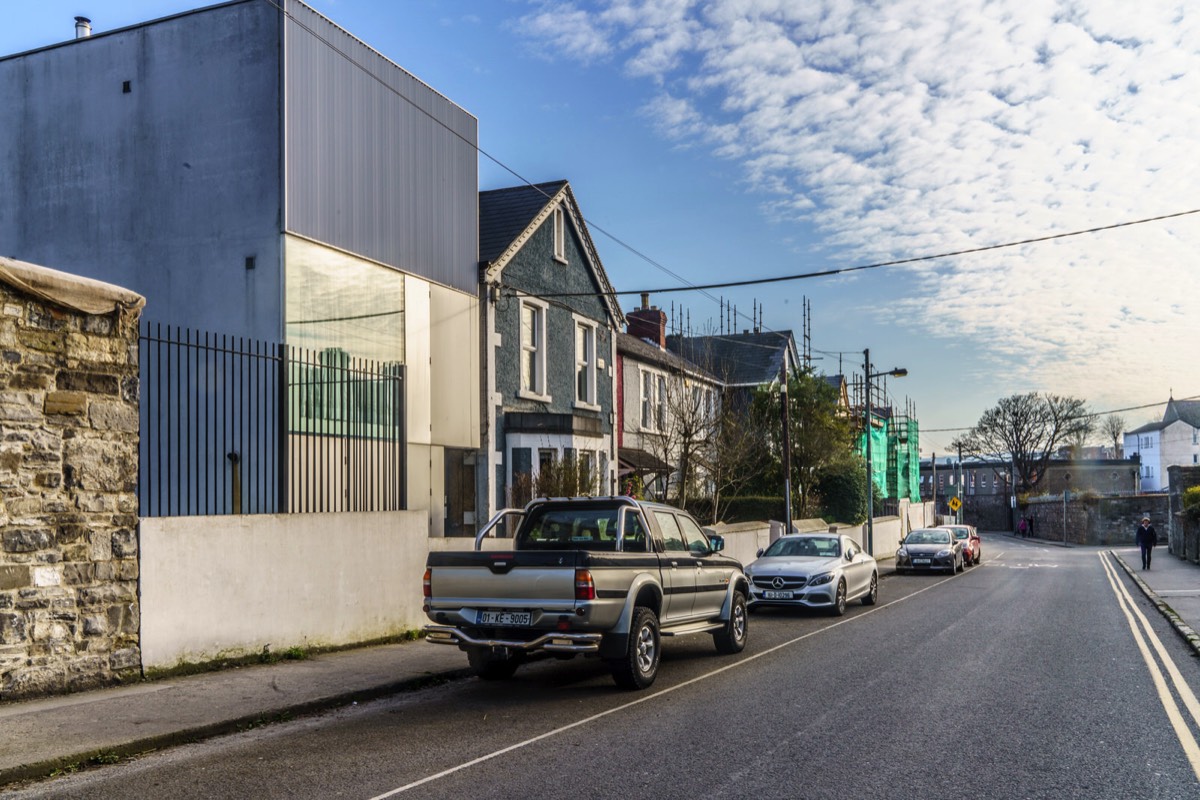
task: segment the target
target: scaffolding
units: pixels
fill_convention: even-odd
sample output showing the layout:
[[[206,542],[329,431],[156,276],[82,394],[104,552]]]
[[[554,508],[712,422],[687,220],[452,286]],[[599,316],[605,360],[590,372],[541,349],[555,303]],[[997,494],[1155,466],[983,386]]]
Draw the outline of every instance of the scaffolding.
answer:
[[[857,446],[859,454],[866,458],[866,435],[871,435],[871,472],[874,482],[885,499],[892,500],[908,499],[913,502],[920,502],[920,472],[919,427],[913,402],[907,399],[899,410],[887,400],[886,384],[882,390],[874,385],[870,400],[871,424],[868,431],[866,424],[868,402],[862,378],[855,378],[852,384],[852,408],[858,429]]]

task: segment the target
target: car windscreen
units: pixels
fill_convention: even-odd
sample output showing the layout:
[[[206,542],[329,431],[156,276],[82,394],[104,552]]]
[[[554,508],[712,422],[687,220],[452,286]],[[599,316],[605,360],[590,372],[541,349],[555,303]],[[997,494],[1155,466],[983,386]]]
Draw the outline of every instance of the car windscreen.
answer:
[[[762,557],[837,557],[841,554],[838,539],[834,537],[817,537],[789,538],[785,537],[776,540],[763,552]]]
[[[943,544],[950,542],[950,532],[943,530],[914,530],[905,539],[905,544]]]
[[[563,550],[616,551],[618,509],[609,504],[603,507],[574,506],[570,507],[538,506],[530,510],[516,538],[516,550]],[[626,510],[626,527],[624,549],[628,551],[646,551],[646,538],[637,510],[631,507]]]

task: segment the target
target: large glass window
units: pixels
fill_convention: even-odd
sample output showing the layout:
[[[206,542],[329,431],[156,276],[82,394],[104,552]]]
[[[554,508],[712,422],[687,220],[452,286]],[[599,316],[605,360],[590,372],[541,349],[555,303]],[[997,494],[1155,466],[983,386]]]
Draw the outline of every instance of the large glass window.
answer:
[[[405,359],[405,275],[394,270],[296,237],[285,238],[285,342],[298,348],[289,355],[289,423],[293,432],[309,432],[330,435],[395,436],[402,392],[398,378]]]
[[[404,363],[405,276],[398,271],[294,237],[287,237],[285,243],[285,322],[287,343],[316,351],[340,350],[349,356],[387,363]]]

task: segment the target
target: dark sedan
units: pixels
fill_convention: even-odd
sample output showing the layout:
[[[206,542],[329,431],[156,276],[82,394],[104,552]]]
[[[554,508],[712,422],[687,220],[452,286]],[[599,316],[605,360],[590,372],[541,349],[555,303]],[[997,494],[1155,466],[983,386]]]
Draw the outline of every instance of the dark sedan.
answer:
[[[896,556],[896,571],[900,573],[944,569],[953,573],[964,569],[963,543],[955,538],[953,532],[945,528],[925,528],[911,531],[901,543]]]

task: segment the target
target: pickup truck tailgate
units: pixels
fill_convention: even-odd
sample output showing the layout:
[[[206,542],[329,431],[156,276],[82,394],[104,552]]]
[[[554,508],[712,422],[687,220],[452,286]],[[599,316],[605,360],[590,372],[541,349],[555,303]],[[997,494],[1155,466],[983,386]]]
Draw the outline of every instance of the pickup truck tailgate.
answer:
[[[570,607],[574,605],[575,589],[575,569],[579,553],[558,551],[554,552],[451,552],[431,553],[429,557],[431,601],[432,608],[454,608],[469,606],[477,608],[498,607],[514,609],[525,608]]]

